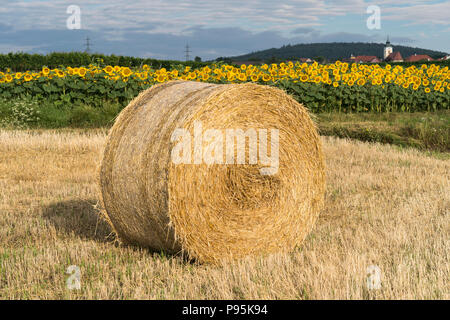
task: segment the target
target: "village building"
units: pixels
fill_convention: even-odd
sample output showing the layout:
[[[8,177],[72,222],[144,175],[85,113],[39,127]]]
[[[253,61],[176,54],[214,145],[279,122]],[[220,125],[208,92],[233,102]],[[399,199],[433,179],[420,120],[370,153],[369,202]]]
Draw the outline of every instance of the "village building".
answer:
[[[378,63],[382,61],[377,57],[375,56],[360,55],[362,56],[351,57],[352,62],[359,63]]]
[[[387,40],[384,49],[384,56],[383,54],[384,61],[389,62],[403,62],[403,58],[400,52],[394,52],[393,48],[389,40],[389,36],[388,35]]]
[[[396,51],[398,52],[393,52],[387,57],[386,57],[385,61],[388,62],[402,62],[404,61],[402,56],[400,52]]]
[[[308,58],[299,58],[298,61],[304,63],[312,63],[313,61],[312,59]]]
[[[430,56],[426,55],[419,55],[415,54],[410,56],[405,59],[406,62],[410,62],[427,61],[433,61],[433,60]]]
[[[389,40],[389,36],[388,35],[387,39],[384,49],[383,59],[386,60],[393,52],[393,48]]]

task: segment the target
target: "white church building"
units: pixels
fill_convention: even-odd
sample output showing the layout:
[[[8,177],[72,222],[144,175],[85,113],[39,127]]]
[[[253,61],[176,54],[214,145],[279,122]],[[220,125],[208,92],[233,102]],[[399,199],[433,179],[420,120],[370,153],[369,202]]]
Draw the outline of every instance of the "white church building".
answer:
[[[383,59],[388,62],[403,62],[403,58],[400,53],[401,52],[395,52],[394,53],[393,48],[389,40],[389,36],[388,35],[387,40],[384,49]]]

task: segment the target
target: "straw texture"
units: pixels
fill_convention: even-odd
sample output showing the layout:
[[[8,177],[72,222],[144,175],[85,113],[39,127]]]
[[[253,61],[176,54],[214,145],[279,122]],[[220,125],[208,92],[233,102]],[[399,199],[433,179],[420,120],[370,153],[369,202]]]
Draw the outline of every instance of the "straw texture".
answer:
[[[215,262],[224,259],[289,250],[300,244],[312,228],[322,206],[325,186],[324,165],[320,142],[315,126],[304,107],[279,89],[249,83],[224,85],[211,84],[196,82],[174,81],[154,86],[140,94],[121,112],[109,134],[100,169],[100,186],[104,209],[104,215],[122,241],[172,253],[183,252],[201,262]],[[195,123],[200,121],[204,130],[249,129],[279,129],[279,169],[274,175],[262,175],[260,169],[264,166],[259,162],[255,164],[194,164],[175,164],[170,155],[176,143],[171,140],[174,130],[181,127],[193,133]],[[246,146],[247,159],[251,151],[249,142]],[[197,150],[192,148],[192,159]]]

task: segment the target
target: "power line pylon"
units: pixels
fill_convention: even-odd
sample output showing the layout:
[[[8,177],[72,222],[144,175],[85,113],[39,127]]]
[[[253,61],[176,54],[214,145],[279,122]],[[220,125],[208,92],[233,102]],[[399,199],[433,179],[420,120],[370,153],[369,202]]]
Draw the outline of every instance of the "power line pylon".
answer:
[[[91,49],[89,48],[91,47],[90,38],[88,37],[86,38],[85,51],[86,53],[90,53]]]
[[[185,60],[188,61],[190,60],[190,52],[191,54],[190,48],[188,44],[186,44],[185,51]]]

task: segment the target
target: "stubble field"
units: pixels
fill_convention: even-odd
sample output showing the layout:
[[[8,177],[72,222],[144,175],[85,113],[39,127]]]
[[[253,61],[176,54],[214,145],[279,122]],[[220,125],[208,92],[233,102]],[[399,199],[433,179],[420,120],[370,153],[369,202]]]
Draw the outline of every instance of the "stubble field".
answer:
[[[292,253],[250,258],[236,262],[225,262],[219,266],[201,265],[189,262],[180,257],[118,244],[108,226],[96,216],[97,193],[96,178],[98,162],[105,142],[106,130],[45,130],[21,131],[1,130],[0,135],[0,298],[5,299],[308,299],[449,299],[450,205],[450,161],[434,158],[413,149],[401,149],[390,146],[323,137],[327,169],[326,205],[314,229],[302,247]],[[81,290],[69,290],[66,285],[67,267],[77,265],[81,273]],[[381,288],[373,291],[366,286],[368,266],[378,266],[381,272]]]

